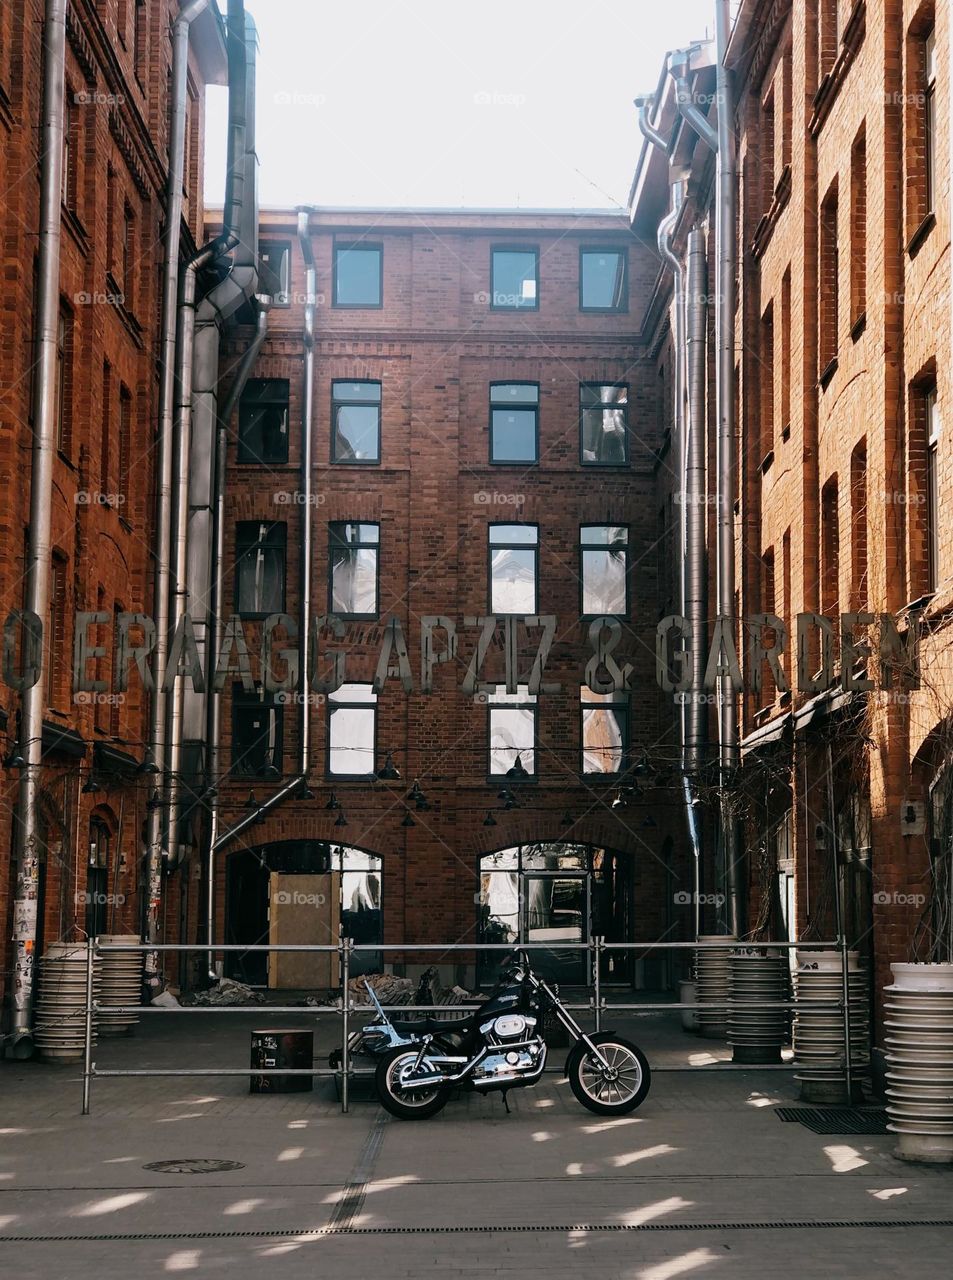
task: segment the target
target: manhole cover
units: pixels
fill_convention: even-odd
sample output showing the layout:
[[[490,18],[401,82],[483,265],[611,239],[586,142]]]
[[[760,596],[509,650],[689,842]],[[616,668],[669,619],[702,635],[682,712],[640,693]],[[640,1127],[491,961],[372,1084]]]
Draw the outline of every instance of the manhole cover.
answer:
[[[179,1159],[163,1160],[144,1164],[143,1169],[150,1171],[174,1174],[204,1174],[228,1172],[245,1168],[244,1164],[234,1161],[220,1159],[200,1158],[181,1158]]]
[[[836,1108],[779,1107],[774,1110],[782,1121],[800,1123],[819,1135],[870,1135],[887,1133],[885,1110],[877,1108],[864,1109],[847,1107]]]

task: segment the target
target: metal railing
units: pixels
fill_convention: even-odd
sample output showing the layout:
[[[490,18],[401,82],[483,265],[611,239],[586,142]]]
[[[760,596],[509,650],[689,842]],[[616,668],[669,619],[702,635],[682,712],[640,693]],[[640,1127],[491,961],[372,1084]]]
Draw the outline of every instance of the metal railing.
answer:
[[[215,954],[295,953],[339,955],[341,997],[328,1005],[275,1004],[247,1005],[166,1005],[162,1004],[102,1005],[95,1000],[95,964],[97,957],[118,953],[208,953],[208,945],[186,944],[101,943],[92,938],[87,951],[84,1020],[82,1114],[89,1115],[92,1079],[128,1077],[286,1076],[331,1077],[339,1082],[342,1113],[349,1112],[351,1080],[374,1072],[352,1066],[349,1041],[354,1015],[375,1015],[373,1005],[355,1001],[350,987],[352,959],[358,953],[456,954],[511,953],[516,947],[527,952],[581,951],[588,954],[589,998],[586,1003],[561,1002],[569,1011],[590,1013],[596,1033],[602,1030],[604,1013],[707,1011],[743,1009],[797,1010],[797,1000],[687,1003],[676,1001],[606,1001],[600,959],[608,952],[719,951],[753,947],[780,951],[835,950],[840,953],[843,977],[843,997],[829,1002],[812,1001],[811,1007],[840,1012],[843,1018],[845,1055],[841,1064],[848,1096],[852,1089],[851,1035],[848,990],[848,946],[846,940],[801,942],[749,942],[727,938],[722,942],[611,942],[597,935],[587,942],[418,944],[414,943],[356,944],[348,937],[335,944],[215,944]],[[184,1014],[247,1015],[258,1012],[341,1019],[340,1067],[257,1067],[98,1068],[92,1057],[96,1015]],[[797,1065],[793,1060],[774,1064],[748,1064],[719,1061],[703,1063],[653,1065],[653,1071],[791,1070]],[[458,1012],[480,1008],[479,1003],[463,1001],[452,1005],[382,1005],[387,1014]]]

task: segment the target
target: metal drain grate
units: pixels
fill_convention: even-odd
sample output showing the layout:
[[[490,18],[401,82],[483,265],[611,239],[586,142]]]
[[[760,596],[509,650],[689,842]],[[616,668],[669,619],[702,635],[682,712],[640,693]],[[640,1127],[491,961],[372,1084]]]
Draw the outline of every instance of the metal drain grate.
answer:
[[[205,1174],[229,1172],[245,1168],[244,1164],[235,1161],[211,1158],[181,1158],[153,1162],[145,1164],[142,1168],[148,1171],[173,1174]]]
[[[885,1109],[838,1107],[833,1108],[779,1107],[774,1110],[781,1121],[800,1123],[818,1135],[881,1135],[887,1133],[887,1117]]]

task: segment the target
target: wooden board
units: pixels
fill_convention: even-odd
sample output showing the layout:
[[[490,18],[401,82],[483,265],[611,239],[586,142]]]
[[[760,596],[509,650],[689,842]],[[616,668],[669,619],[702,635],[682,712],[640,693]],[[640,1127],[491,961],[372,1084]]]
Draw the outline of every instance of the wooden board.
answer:
[[[340,910],[340,872],[319,875],[271,873],[269,879],[269,941],[273,944],[294,944],[335,945],[338,941]],[[337,988],[339,984],[339,957],[337,953],[292,953],[270,952],[268,958],[268,988],[287,988],[320,991]]]

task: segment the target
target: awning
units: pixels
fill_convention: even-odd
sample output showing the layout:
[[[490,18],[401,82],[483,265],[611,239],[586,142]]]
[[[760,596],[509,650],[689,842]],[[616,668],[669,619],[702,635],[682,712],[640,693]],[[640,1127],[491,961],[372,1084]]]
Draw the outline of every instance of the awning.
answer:
[[[743,756],[780,741],[792,719],[792,713],[787,711],[767,721],[751,732],[741,741],[741,755]]]
[[[42,727],[41,748],[41,759],[51,754],[59,754],[71,756],[75,758],[83,758],[86,754],[86,744],[83,738],[74,731],[44,720]]]
[[[839,688],[832,688],[814,696],[794,713],[794,733],[803,731],[811,724],[846,708],[862,695],[858,691]]]
[[[96,742],[93,747],[93,764],[94,772],[100,776],[127,776],[135,773],[138,766],[138,761],[134,756],[111,745],[101,742]]]

